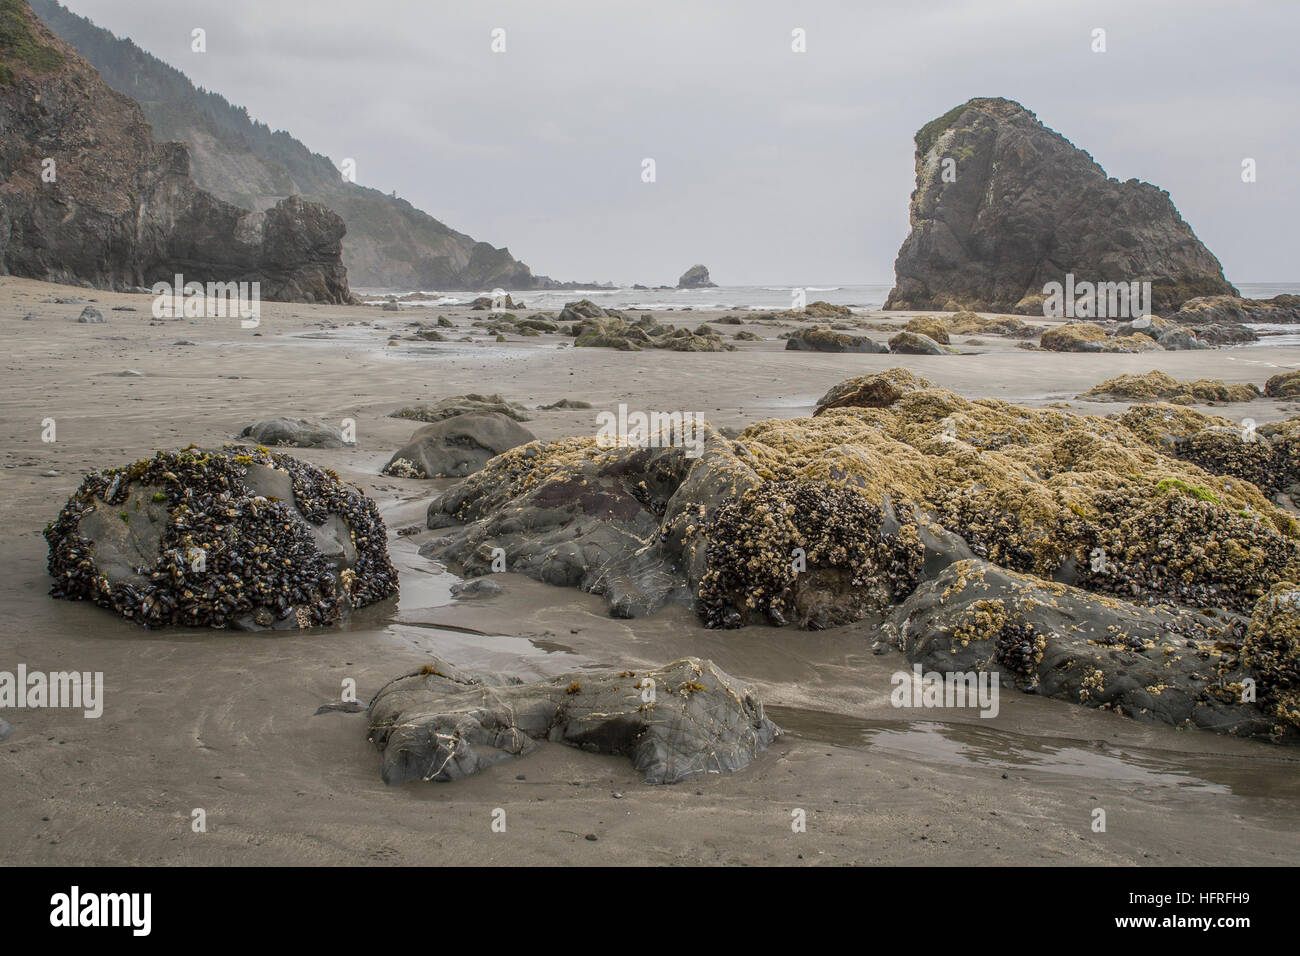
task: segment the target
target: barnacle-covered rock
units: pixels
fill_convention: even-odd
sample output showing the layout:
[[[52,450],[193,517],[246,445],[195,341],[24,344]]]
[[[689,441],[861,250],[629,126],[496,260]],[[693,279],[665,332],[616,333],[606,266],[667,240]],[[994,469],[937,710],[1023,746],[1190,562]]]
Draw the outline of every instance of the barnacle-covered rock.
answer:
[[[476,574],[488,571],[496,547],[505,550],[509,570],[603,594],[618,615],[646,614],[670,600],[693,601],[698,612],[721,623],[743,621],[742,569],[718,592],[704,590],[711,559],[721,569],[726,548],[793,550],[806,530],[788,503],[838,500],[844,512],[868,516],[889,504],[901,525],[915,525],[926,555],[923,579],[946,565],[931,554],[961,552],[1015,570],[1140,602],[1168,602],[1247,613],[1273,583],[1300,577],[1300,525],[1262,489],[1239,473],[1216,474],[1178,456],[1180,442],[1230,421],[1169,404],[1135,405],[1120,417],[1085,416],[1057,408],[1033,409],[993,399],[968,400],[896,370],[845,382],[828,392],[817,417],[752,424],[732,440],[708,430],[698,458],[679,447],[601,448],[594,439],[537,442],[514,449],[440,496],[429,508],[429,527],[449,529],[442,556]],[[848,594],[856,574],[840,577],[832,614],[791,613],[787,594],[768,615],[767,604],[781,591],[756,552],[743,559],[764,591],[749,619],[809,623],[846,618],[879,601],[886,564],[872,565],[866,599]],[[885,525],[863,517],[863,549],[884,548]],[[1276,450],[1300,421],[1259,427]],[[766,503],[772,520],[759,528],[745,504]],[[864,391],[862,403],[833,404]],[[730,610],[714,604],[725,591]]]
[[[935,579],[921,585],[894,613],[885,628],[910,662],[939,673],[998,673],[1001,685],[1120,713],[1135,719],[1294,742],[1300,741],[1295,727],[1280,727],[1275,716],[1245,693],[1245,680],[1264,679],[1272,660],[1290,660],[1281,680],[1296,680],[1296,645],[1294,635],[1283,653],[1274,653],[1274,644],[1254,662],[1242,649],[1240,620],[1171,607],[1142,607],[1061,584],[1011,572],[980,560],[955,562]]]
[[[732,772],[745,768],[781,732],[766,716],[755,691],[706,660],[686,658],[655,669],[640,671],[588,670],[533,683],[491,684],[458,676],[448,667],[430,665],[391,681],[378,692],[368,707],[369,738],[382,753],[382,778],[389,785],[415,780],[451,782],[536,749],[539,739],[562,743],[590,751],[627,756],[649,784],[673,784],[700,774]]]
[[[89,474],[45,532],[53,597],[92,601],[146,627],[177,625],[252,629],[314,626],[336,622],[352,610],[397,594],[398,579],[387,553],[386,530],[374,501],[330,472],[264,448],[228,445],[219,450],[188,449]]]
[[[1300,588],[1289,581],[1276,585],[1256,605],[1242,648],[1241,661],[1258,675],[1260,701],[1281,724],[1291,728],[1300,728]]]
[[[1144,374],[1122,375],[1102,382],[1076,397],[1081,400],[1104,401],[1152,402],[1158,401],[1186,405],[1202,402],[1239,402],[1250,401],[1260,397],[1260,390],[1252,384],[1227,384],[1220,380],[1203,379],[1192,381],[1180,381],[1163,372],[1155,370]]]
[[[698,611],[710,627],[742,626],[756,620],[818,628],[846,624],[897,602],[916,586],[924,557],[919,532],[910,514],[898,516],[888,502],[877,506],[850,488],[823,481],[766,482],[727,500],[712,516],[708,529],[708,567],[698,586]]]

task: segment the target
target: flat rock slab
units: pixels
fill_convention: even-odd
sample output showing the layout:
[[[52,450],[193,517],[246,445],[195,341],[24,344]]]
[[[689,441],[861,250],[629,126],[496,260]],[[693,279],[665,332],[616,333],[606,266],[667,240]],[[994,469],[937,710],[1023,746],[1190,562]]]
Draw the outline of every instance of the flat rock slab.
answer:
[[[369,738],[382,753],[382,777],[388,785],[417,780],[444,782],[455,781],[505,760],[531,753],[542,739],[596,752],[627,755],[649,784],[675,783],[702,773],[719,773],[744,769],[781,731],[768,719],[753,689],[720,670],[710,661],[687,658],[650,671],[584,671],[539,682],[495,685],[465,679],[430,666],[386,684],[369,704]]]

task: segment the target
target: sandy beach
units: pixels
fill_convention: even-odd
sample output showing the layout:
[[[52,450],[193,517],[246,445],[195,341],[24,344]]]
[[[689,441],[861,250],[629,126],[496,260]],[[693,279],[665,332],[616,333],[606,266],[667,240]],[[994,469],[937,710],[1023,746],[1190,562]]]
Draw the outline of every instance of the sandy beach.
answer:
[[[153,320],[151,298],[0,277],[0,328],[7,344],[1,390],[0,587],[6,611],[1,669],[103,671],[106,688],[102,718],[64,709],[5,711],[15,733],[0,744],[0,859],[7,864],[243,864],[272,865],[445,864],[1288,864],[1300,853],[1300,759],[1291,748],[1147,724],[1037,696],[1005,692],[996,719],[895,709],[888,701],[889,674],[907,665],[898,653],[873,654],[871,628],[706,630],[685,607],[634,620],[611,619],[601,598],[506,573],[499,597],[453,599],[454,574],[415,552],[432,533],[396,534],[423,521],[428,500],[452,481],[387,478],[378,471],[419,423],[386,416],[397,407],[469,392],[496,393],[530,408],[527,427],[542,440],[594,433],[596,410],[615,407],[698,410],[719,429],[806,415],[829,386],[856,375],[902,366],[960,394],[1111,415],[1123,404],[1077,402],[1074,396],[1112,376],[1158,369],[1179,378],[1255,384],[1300,364],[1296,350],[1264,346],[1139,354],[1029,352],[992,335],[943,357],[787,352],[772,321],[717,328],[760,335],[727,353],[575,349],[563,334],[505,340],[470,326],[484,312],[264,303],[257,330],[219,319]],[[355,448],[290,450],[364,488],[381,506],[402,596],[362,610],[339,627],[271,634],[140,629],[92,605],[50,599],[43,529],[87,472],[189,445],[217,447],[257,420],[280,415],[356,425]],[[363,704],[387,680],[436,659],[477,674],[534,678],[601,666],[656,666],[686,655],[703,657],[756,686],[783,735],[745,771],[658,787],[645,785],[626,760],[553,745],[455,784],[383,785],[363,713],[315,712],[351,677]],[[1199,410],[1265,423],[1297,413],[1294,404],[1265,399]],[[455,324],[442,343],[409,341],[407,324],[442,313]],[[85,297],[108,318],[105,324],[77,324],[83,305],[50,303],[52,297]],[[657,312],[657,321],[694,327],[723,312]],[[563,398],[591,402],[593,409],[535,410]],[[855,316],[859,321],[903,323],[911,312]],[[1106,833],[1090,828],[1096,807],[1107,811]],[[206,811],[207,833],[191,830],[194,809]],[[43,420],[55,419],[58,440],[42,442]],[[807,832],[791,831],[794,810],[806,810]],[[495,809],[506,811],[506,832],[491,829]]]

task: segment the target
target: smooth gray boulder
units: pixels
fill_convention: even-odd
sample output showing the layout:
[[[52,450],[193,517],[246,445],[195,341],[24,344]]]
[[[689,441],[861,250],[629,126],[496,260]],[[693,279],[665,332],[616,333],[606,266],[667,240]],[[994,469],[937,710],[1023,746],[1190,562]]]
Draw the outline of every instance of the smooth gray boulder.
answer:
[[[285,446],[329,448],[339,448],[356,444],[344,441],[342,430],[322,423],[299,419],[279,417],[260,421],[246,427],[239,433],[239,438],[250,438],[265,447]]]
[[[767,717],[753,688],[727,675],[710,661],[689,657],[648,671],[615,670],[583,671],[533,683],[492,684],[457,676],[447,666],[428,666],[387,683],[375,696],[368,707],[369,739],[381,752],[383,782],[392,785],[415,780],[451,782],[536,749],[540,740],[564,743],[584,750],[628,756],[648,784],[673,784],[700,774],[729,772],[744,769],[781,732]]]
[[[510,449],[534,441],[533,434],[505,415],[497,412],[477,412],[457,416],[427,425],[417,430],[406,445],[396,451],[382,471],[387,475],[424,478],[443,477],[464,477],[477,471],[492,458]]]

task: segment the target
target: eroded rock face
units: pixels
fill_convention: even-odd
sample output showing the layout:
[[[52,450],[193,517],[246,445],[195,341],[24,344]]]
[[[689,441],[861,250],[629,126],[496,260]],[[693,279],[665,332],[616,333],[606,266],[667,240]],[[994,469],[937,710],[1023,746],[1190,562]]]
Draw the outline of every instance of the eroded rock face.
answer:
[[[1012,687],[1119,713],[1134,719],[1193,726],[1228,734],[1300,740],[1300,712],[1283,721],[1243,693],[1245,678],[1262,681],[1266,672],[1282,700],[1293,686],[1273,676],[1273,658],[1257,640],[1260,670],[1243,664],[1241,627],[1228,620],[1172,607],[1144,607],[1008,571],[979,560],[958,561],[918,589],[895,611],[888,630],[909,661],[938,674],[988,672],[998,674],[1004,690]],[[1295,663],[1296,648],[1288,646],[1276,657]]]
[[[533,434],[505,415],[497,412],[472,412],[438,421],[418,429],[407,444],[396,451],[382,472],[399,477],[429,478],[440,477],[462,477],[473,473],[498,454],[533,440]]]
[[[372,604],[398,592],[397,575],[388,558],[385,527],[373,501],[328,473],[291,457],[230,444],[218,452],[193,449],[157,455],[128,466],[91,473],[46,530],[53,597],[94,602],[146,627],[177,625],[248,629],[305,627],[338,622],[353,608]]]
[[[1046,283],[1064,282],[1067,272],[1088,282],[1152,281],[1152,309],[1166,314],[1195,296],[1237,293],[1223,276],[1221,265],[1184,222],[1165,191],[1140,181],[1116,182],[1084,152],[1045,126],[1019,104],[1002,98],[975,98],[926,125],[916,134],[916,186],[910,206],[911,231],[895,260],[896,282],[884,308],[922,311],[932,309],[1040,313]],[[944,181],[945,160],[953,160],[954,181]]]
[[[265,212],[248,211],[222,201],[199,188],[190,177],[189,150],[181,143],[156,143],[137,103],[112,89],[72,47],[53,35],[20,0],[8,24],[24,33],[24,44],[39,53],[13,62],[10,81],[0,84],[0,273],[120,290],[167,281],[182,273],[186,282],[260,282],[260,295],[265,300],[339,303],[350,300],[341,254],[344,222],[326,207],[290,196]],[[45,181],[46,160],[53,160],[54,181]]]
[[[586,750],[627,756],[649,784],[673,784],[701,774],[743,770],[781,731],[767,718],[754,690],[723,672],[710,661],[688,658],[648,671],[587,670],[541,682],[492,685],[452,675],[434,665],[392,681],[379,691],[368,707],[369,738],[382,753],[382,778],[389,785],[415,780],[450,782],[535,750],[539,739],[563,743]]]

